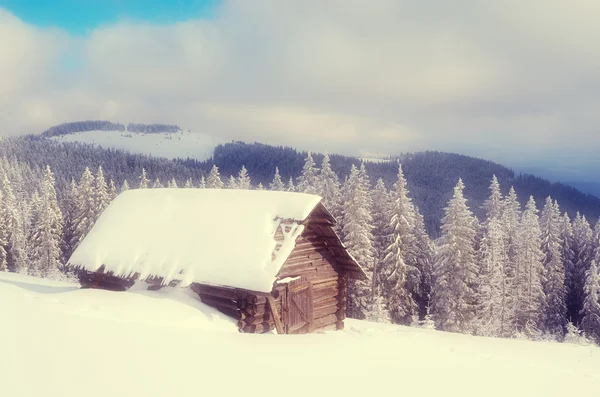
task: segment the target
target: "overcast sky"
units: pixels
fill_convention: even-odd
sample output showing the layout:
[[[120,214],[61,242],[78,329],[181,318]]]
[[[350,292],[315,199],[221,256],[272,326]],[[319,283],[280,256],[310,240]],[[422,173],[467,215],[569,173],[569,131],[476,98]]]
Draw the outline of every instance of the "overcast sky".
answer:
[[[223,138],[291,145],[307,149],[354,154],[392,154],[410,150],[437,149],[475,155],[519,167],[529,165],[578,173],[581,180],[597,174],[600,145],[600,0],[489,0],[485,1],[317,0],[241,0],[210,4],[180,0],[172,18],[153,18],[149,2],[106,0],[112,6],[98,19],[93,9],[82,8],[80,13],[70,13],[66,19],[36,19],[26,7],[0,0],[0,135],[40,132],[51,125],[74,120],[101,119],[120,121],[175,123],[185,128]],[[123,6],[136,3],[143,15]],[[102,9],[102,1],[80,2]],[[60,0],[61,6],[74,1]]]

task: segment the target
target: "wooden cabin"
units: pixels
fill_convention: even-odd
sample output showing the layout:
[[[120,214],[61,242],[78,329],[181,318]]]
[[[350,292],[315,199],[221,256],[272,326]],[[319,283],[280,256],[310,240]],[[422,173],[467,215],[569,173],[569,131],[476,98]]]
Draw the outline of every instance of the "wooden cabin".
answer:
[[[362,268],[347,251],[334,230],[336,221],[317,196],[298,193],[259,191],[197,189],[153,189],[128,191],[120,195],[105,211],[70,259],[69,264],[78,269],[82,287],[124,291],[139,280],[147,282],[150,289],[160,289],[166,286],[189,286],[204,303],[236,319],[240,332],[263,333],[274,330],[278,333],[295,334],[343,329],[346,309],[347,279],[364,280],[366,276]],[[156,213],[160,220],[144,220],[144,214]],[[170,246],[158,248],[162,241]],[[191,254],[180,253],[190,249],[192,243]]]

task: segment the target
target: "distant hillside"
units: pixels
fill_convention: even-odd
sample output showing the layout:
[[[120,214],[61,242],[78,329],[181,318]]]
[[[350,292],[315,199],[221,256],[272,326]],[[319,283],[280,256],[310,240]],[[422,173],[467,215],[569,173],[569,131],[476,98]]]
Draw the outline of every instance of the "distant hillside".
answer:
[[[115,131],[124,132],[124,131],[140,133],[173,133],[181,131],[180,127],[176,125],[158,124],[143,124],[129,123],[126,127],[124,124],[101,120],[71,122],[58,125],[50,128],[40,134],[46,138],[57,136],[89,131]]]

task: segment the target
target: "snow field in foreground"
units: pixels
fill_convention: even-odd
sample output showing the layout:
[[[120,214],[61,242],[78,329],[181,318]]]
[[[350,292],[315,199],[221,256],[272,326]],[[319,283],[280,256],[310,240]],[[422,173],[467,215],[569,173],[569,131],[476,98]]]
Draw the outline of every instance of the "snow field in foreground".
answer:
[[[535,396],[598,395],[600,388],[600,347],[482,338],[418,329],[347,320],[346,331],[311,335],[291,336],[238,334],[234,321],[199,302],[184,290],[149,292],[137,289],[123,293],[95,290],[77,290],[77,285],[36,279],[20,275],[0,273],[0,339],[2,343],[0,365],[0,396],[222,396],[311,395],[315,396],[339,394],[347,395],[494,396]]]

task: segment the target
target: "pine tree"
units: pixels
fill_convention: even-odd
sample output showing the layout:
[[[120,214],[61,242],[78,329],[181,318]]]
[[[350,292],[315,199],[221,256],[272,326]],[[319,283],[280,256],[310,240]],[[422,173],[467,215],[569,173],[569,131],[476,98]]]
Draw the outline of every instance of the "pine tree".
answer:
[[[201,179],[198,188],[205,189],[206,187],[206,181],[204,177],[205,176],[201,176]],[[191,178],[190,181],[190,186],[188,187],[192,187]]]
[[[248,190],[251,189],[251,180],[247,170],[243,164],[242,167],[239,173],[238,177],[236,181],[235,188],[240,189]]]
[[[60,264],[61,251],[60,246],[63,223],[62,214],[58,204],[57,196],[54,185],[55,181],[54,175],[48,165],[44,174],[41,199],[38,209],[33,239],[35,243],[32,261],[33,273],[45,277],[56,277],[60,274],[61,262]]]
[[[175,178],[172,178],[168,183],[168,188],[178,188],[177,182],[176,182]]]
[[[496,176],[494,175],[489,189],[491,193],[489,198],[485,201],[483,207],[486,212],[487,219],[497,218],[497,220],[501,218],[502,214],[503,204],[503,200],[500,188],[500,185]]]
[[[475,251],[476,220],[467,205],[467,201],[463,195],[464,185],[461,179],[454,189],[454,194],[445,210],[445,215],[442,221],[442,233],[434,267],[434,284],[431,301],[431,311],[437,327],[443,330],[454,332],[471,332],[475,311],[475,294],[474,285],[477,274]]]
[[[318,175],[315,183],[318,188],[318,193],[323,198],[323,202],[326,207],[334,217],[334,218],[339,219],[341,212],[341,189],[339,179],[331,167],[329,156],[326,154],[323,159],[320,172]]]
[[[506,327],[507,317],[507,310],[506,299],[508,295],[504,269],[505,265],[504,245],[505,237],[501,221],[497,214],[486,221],[482,238],[479,245],[478,257],[479,267],[479,284],[477,292],[476,334],[486,336],[502,336]]]
[[[279,173],[279,169],[280,168],[276,167],[274,176],[272,181],[269,186],[271,191],[286,191],[285,186]]]
[[[349,286],[348,297],[348,317],[364,319],[369,309],[368,304],[375,295],[375,291],[372,274],[374,261],[371,208],[372,204],[371,197],[369,193],[369,181],[363,166],[359,169],[352,165],[350,176],[344,189],[346,207],[342,223],[343,227],[344,243],[349,251],[363,267],[368,276],[368,280],[351,282]]]
[[[258,186],[257,184],[256,190],[265,190],[264,185],[263,187],[262,183],[259,182]]]
[[[147,189],[149,185],[149,180],[147,177],[146,171],[145,168],[142,168],[142,173],[140,177],[140,181],[139,188],[142,189]]]
[[[390,223],[391,240],[390,244],[386,249],[386,255],[384,259],[385,293],[388,308],[390,309],[392,321],[400,324],[411,325],[418,313],[418,307],[413,296],[418,294],[421,275],[416,265],[417,261],[417,254],[416,239],[414,233],[415,216],[414,207],[411,200],[408,196],[407,184],[401,167],[399,165],[398,180],[392,193],[392,209]]]
[[[424,219],[417,207],[415,207],[415,223],[413,231],[416,239],[416,264],[421,276],[420,285],[418,291],[415,296],[415,300],[419,307],[419,316],[422,320],[427,316],[430,303],[430,297],[432,285],[434,246],[426,230],[425,226]]]
[[[161,182],[159,178],[157,177],[153,183],[152,185],[152,189],[155,189],[164,188],[164,187]]]
[[[121,190],[119,191],[123,192],[131,189],[130,188],[128,181],[125,179],[121,187]]]
[[[27,254],[26,250],[27,238],[27,234],[26,216],[23,212],[23,208],[18,202],[11,182],[6,174],[4,174],[2,183],[3,197],[1,203],[3,211],[6,244],[4,246],[6,253],[7,266],[10,271],[15,272],[20,272],[25,270],[27,266]]]
[[[301,192],[311,194],[318,194],[319,190],[319,185],[318,174],[319,170],[315,167],[315,163],[310,152],[309,152],[306,158],[301,175],[298,179],[298,183],[296,188],[298,192]]]
[[[206,180],[206,188],[211,189],[221,189],[225,186],[221,178],[218,167],[214,164]]]
[[[8,216],[4,203],[2,190],[0,188],[0,271],[8,271],[7,253],[6,249],[4,248],[8,246],[8,241],[7,220]]]
[[[543,312],[545,308],[546,299],[542,285],[544,265],[544,254],[541,249],[542,243],[542,234],[539,223],[538,212],[534,198],[530,197],[522,216],[520,230],[521,245],[519,254],[521,271],[519,272],[517,281],[518,289],[516,311],[515,315],[517,330],[531,337],[539,336],[543,328]]]
[[[296,189],[294,185],[292,177],[290,177],[288,182],[287,189],[288,192],[296,192]]]
[[[77,188],[77,194],[75,208],[73,214],[73,235],[72,240],[69,245],[72,252],[79,244],[91,229],[95,222],[97,213],[96,208],[96,204],[94,192],[94,179],[88,167],[86,167],[83,173]]]
[[[191,178],[188,178],[185,183],[184,186],[184,188],[193,188],[193,184]],[[202,181],[204,182],[204,177],[202,177]],[[206,187],[205,184],[204,187]]]
[[[231,176],[230,177],[226,187],[229,189],[237,189],[237,182],[235,177]]]
[[[375,283],[378,285],[382,283],[384,279],[381,274],[384,259],[386,254],[385,252],[391,241],[390,223],[392,206],[390,195],[381,177],[377,182],[372,193],[372,202],[373,234],[374,238],[373,243],[375,262],[374,268],[375,278]]]
[[[540,220],[540,224],[542,235],[542,244],[544,276],[543,280],[544,292],[546,299],[544,310],[545,332],[558,340],[562,340],[565,334],[567,325],[566,308],[565,263],[562,256],[570,250],[570,241],[572,237],[572,231],[568,214],[566,220],[560,217],[560,209],[548,196]]]
[[[64,220],[62,240],[62,257],[63,263],[67,263],[73,251],[73,247],[71,245],[74,239],[74,235],[76,226],[76,217],[78,194],[78,188],[73,178],[70,184],[70,188],[66,200],[66,209],[64,212]]]
[[[583,316],[581,323],[581,327],[585,336],[596,343],[600,345],[600,273],[596,261],[592,260],[589,268],[586,272],[586,280],[584,289],[585,295],[582,312]]]
[[[585,217],[578,213],[573,223],[573,243],[574,259],[573,268],[567,272],[567,286],[568,290],[567,303],[568,318],[576,325],[580,325],[581,321],[581,311],[583,307],[585,279],[585,275],[590,266],[593,259],[594,252],[592,238],[593,240],[593,233],[591,228]]]
[[[96,176],[94,180],[93,194],[94,210],[94,221],[96,220],[108,205],[110,202],[108,187],[105,180],[103,172],[102,166],[99,166]]]
[[[112,202],[117,196],[118,195],[116,187],[114,180],[111,179],[109,183],[108,190],[108,203]]]
[[[381,323],[390,323],[389,311],[386,306],[385,300],[381,294],[377,293],[372,297],[367,300],[365,314],[365,320],[367,321]]]

